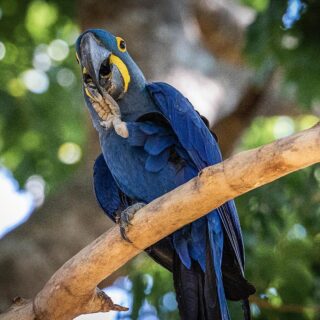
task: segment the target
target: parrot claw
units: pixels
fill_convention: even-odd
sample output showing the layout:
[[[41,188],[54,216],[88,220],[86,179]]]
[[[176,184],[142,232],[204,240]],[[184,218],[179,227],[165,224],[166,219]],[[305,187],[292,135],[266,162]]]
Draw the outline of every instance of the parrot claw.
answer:
[[[118,135],[124,138],[128,138],[129,134],[127,126],[125,122],[121,120],[121,114],[119,106],[117,102],[104,90],[100,93],[97,88],[85,83],[84,88],[86,93],[89,98],[94,109],[100,118],[100,125],[107,130],[113,127]]]
[[[126,232],[129,226],[132,225],[131,221],[133,218],[136,212],[146,205],[145,203],[139,202],[138,202],[127,208],[120,213],[117,218],[116,222],[119,224],[121,237],[125,240],[131,243],[133,242],[127,237]]]
[[[103,128],[108,129],[112,127],[112,121],[108,120],[104,120],[106,121],[100,121],[100,124]]]

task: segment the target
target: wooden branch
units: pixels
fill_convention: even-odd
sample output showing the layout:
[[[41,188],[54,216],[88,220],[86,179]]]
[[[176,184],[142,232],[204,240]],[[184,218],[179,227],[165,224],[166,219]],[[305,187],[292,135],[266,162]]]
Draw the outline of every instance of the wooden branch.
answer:
[[[22,320],[37,319],[56,320],[71,319],[78,315],[82,314],[121,308],[112,304],[110,298],[101,295],[96,288],[97,284],[107,277],[144,249],[169,234],[204,215],[229,200],[290,173],[311,165],[320,162],[320,123],[315,127],[256,149],[240,153],[216,165],[204,169],[198,176],[187,183],[157,199],[139,211],[132,221],[133,224],[127,234],[133,243],[131,244],[122,240],[119,233],[118,226],[113,227],[81,251],[58,270],[38,294],[33,301],[25,302],[20,300],[6,313],[0,316],[0,320],[17,319]]]

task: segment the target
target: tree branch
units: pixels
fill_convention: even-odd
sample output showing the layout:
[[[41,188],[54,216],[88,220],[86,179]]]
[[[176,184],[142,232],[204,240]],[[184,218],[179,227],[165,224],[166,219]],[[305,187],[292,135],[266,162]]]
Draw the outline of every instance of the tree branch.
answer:
[[[33,301],[16,303],[7,313],[0,316],[0,320],[17,319],[21,320],[42,319],[71,319],[80,314],[118,309],[118,306],[114,306],[108,297],[101,297],[95,286],[144,249],[180,228],[204,215],[229,200],[290,173],[311,165],[320,162],[320,123],[312,128],[264,146],[238,154],[216,165],[204,169],[196,178],[155,200],[139,211],[132,221],[133,225],[127,233],[133,244],[123,241],[116,226],[105,233],[81,251],[58,270],[39,293]]]

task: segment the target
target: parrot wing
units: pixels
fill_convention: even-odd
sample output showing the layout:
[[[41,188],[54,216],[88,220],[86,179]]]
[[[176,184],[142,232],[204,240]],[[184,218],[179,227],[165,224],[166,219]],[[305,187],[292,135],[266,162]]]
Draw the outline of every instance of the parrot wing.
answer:
[[[206,216],[209,233],[208,235],[211,248],[211,252],[215,274],[211,274],[211,277],[216,279],[216,287],[219,298],[221,319],[230,319],[225,301],[225,296],[231,300],[243,300],[243,306],[245,319],[250,319],[250,311],[247,299],[249,295],[254,293],[255,289],[244,277],[244,248],[241,229],[236,208],[233,200],[227,202]],[[152,98],[170,125],[180,143],[188,154],[199,171],[208,166],[216,164],[222,161],[221,153],[215,135],[210,132],[205,121],[195,110],[190,102],[178,91],[170,85],[163,83],[151,83],[146,86]],[[203,218],[192,223],[191,234],[194,251],[193,256],[199,263],[203,270],[203,259],[209,265],[211,261],[208,261],[208,254],[204,255],[203,250],[206,246],[204,242],[203,227]],[[183,229],[176,232],[173,237],[174,242],[181,259],[183,259],[186,243],[184,239]],[[181,310],[188,310],[188,308],[183,306],[184,299],[180,299]],[[206,306],[211,314],[214,309],[209,303]],[[211,300],[210,294],[206,300]],[[180,293],[184,291],[177,288]]]
[[[96,160],[94,166],[94,188],[96,197],[98,202],[103,210],[111,220],[116,221],[116,214],[118,210],[122,208],[126,208],[129,204],[130,200],[118,187],[108,167],[102,154],[100,154]]]
[[[217,141],[206,126],[204,121],[200,117],[191,104],[182,94],[170,85],[163,83],[150,83],[147,87],[153,99],[171,126],[183,148],[187,151],[199,171],[208,166],[216,164],[222,161],[221,153]],[[233,201],[230,201],[218,208],[218,210],[226,233],[229,239],[238,261],[240,267],[243,273],[244,261],[244,253],[242,235],[236,208]]]
[[[123,210],[134,203],[134,201],[121,191],[113,177],[108,167],[102,154],[100,154],[96,160],[94,166],[94,189],[97,200],[103,210],[109,218],[115,222],[117,212]],[[158,263],[170,271],[172,271],[173,249],[169,237],[166,237],[148,248],[145,249],[146,253]]]

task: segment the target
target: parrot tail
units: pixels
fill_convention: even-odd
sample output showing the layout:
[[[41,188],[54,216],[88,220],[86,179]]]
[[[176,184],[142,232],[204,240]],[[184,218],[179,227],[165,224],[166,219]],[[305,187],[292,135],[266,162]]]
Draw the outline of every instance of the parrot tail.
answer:
[[[224,246],[222,263],[221,268],[223,280],[223,294],[221,294],[221,279],[217,279],[217,275],[221,274],[214,266],[214,260],[211,247],[212,239],[207,232],[206,236],[205,265],[205,273],[198,262],[192,259],[190,268],[189,269],[184,265],[176,251],[173,252],[173,258],[172,269],[177,302],[181,320],[221,320],[230,319],[225,298],[232,301],[243,301],[244,320],[251,320],[248,298],[250,295],[255,293],[255,288],[244,277],[236,261],[229,241],[226,239]]]
[[[203,272],[199,264],[193,260],[190,269],[186,268],[180,259],[177,253],[174,253],[173,262],[173,276],[176,295],[181,320],[203,320],[222,319],[218,295],[216,275],[215,275],[209,241],[207,241],[206,250],[206,272]]]

